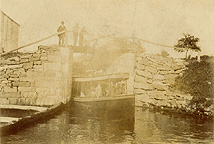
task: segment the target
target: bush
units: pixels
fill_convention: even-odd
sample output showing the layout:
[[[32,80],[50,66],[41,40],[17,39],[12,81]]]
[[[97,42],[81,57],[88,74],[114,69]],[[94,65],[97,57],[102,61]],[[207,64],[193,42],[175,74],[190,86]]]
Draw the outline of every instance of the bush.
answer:
[[[201,56],[201,62],[198,62],[193,59],[191,60],[189,60],[189,64],[188,69],[184,72],[182,76],[178,77],[175,82],[174,88],[183,92],[191,94],[193,97],[193,98],[190,104],[191,106],[195,106],[195,109],[198,111],[203,111],[203,109],[204,109],[212,105],[213,105],[214,91],[214,57]]]

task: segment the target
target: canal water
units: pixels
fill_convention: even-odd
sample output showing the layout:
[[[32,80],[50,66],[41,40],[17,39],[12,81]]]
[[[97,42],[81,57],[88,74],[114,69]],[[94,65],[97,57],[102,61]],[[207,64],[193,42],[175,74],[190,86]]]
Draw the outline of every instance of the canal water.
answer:
[[[18,132],[1,137],[1,143],[4,144],[73,144],[102,144],[117,143],[132,144],[167,143],[213,143],[213,119],[202,119],[190,116],[151,111],[147,109],[138,108],[123,102],[121,103],[109,104],[99,103],[92,105],[87,105],[71,104],[63,111],[57,115],[49,119],[30,126]]]

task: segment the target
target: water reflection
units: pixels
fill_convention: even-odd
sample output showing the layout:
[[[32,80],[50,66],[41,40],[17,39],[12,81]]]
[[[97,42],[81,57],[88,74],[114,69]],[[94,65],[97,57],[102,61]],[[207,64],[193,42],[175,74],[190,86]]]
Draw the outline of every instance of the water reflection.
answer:
[[[124,101],[119,103],[105,103],[86,105],[80,105],[72,104],[64,111],[47,122],[34,125],[15,134],[2,137],[2,143],[14,144],[15,143],[22,144],[39,143],[43,144],[80,143],[145,143],[200,143],[211,143],[213,140],[213,120],[207,120],[197,119],[190,116],[186,116],[171,114],[165,114],[157,112],[153,112],[139,108],[134,108],[133,101],[129,102]],[[115,109],[110,109],[110,107]]]
[[[152,112],[148,110],[144,110],[139,108],[136,108],[135,113],[135,129],[136,141],[140,141],[144,143],[155,142],[177,143],[197,143],[201,142],[208,143],[213,141],[213,120],[211,119],[202,119],[195,117],[183,115],[173,114],[166,114],[159,112]]]

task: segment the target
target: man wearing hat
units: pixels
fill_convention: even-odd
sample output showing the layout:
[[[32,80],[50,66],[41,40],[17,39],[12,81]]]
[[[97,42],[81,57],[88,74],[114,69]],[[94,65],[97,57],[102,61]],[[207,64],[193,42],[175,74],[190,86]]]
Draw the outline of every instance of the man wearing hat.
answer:
[[[65,33],[60,34],[58,35],[59,37],[59,46],[64,46],[65,42]],[[64,25],[64,21],[62,21],[61,23],[61,27],[60,25],[59,28],[58,27],[57,32],[61,32],[67,29],[66,28]]]

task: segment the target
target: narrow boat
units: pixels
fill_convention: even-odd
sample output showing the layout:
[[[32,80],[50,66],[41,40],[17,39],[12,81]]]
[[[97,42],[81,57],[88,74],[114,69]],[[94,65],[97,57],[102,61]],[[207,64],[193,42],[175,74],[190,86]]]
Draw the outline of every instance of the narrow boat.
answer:
[[[74,77],[73,80],[73,88],[72,93],[73,91],[73,96],[72,98],[73,102],[85,103],[92,102],[114,101],[119,100],[134,99],[134,94],[132,93],[127,93],[127,81],[129,78],[129,74],[127,73],[117,73],[119,74],[114,74],[102,75],[90,77]]]
[[[0,134],[3,135],[11,134],[21,130],[22,129],[26,128],[40,121],[46,121],[48,120],[56,114],[61,111],[62,111],[65,105],[66,104],[60,103],[51,107],[43,107],[33,106],[13,105],[0,105],[1,116],[0,119]]]

